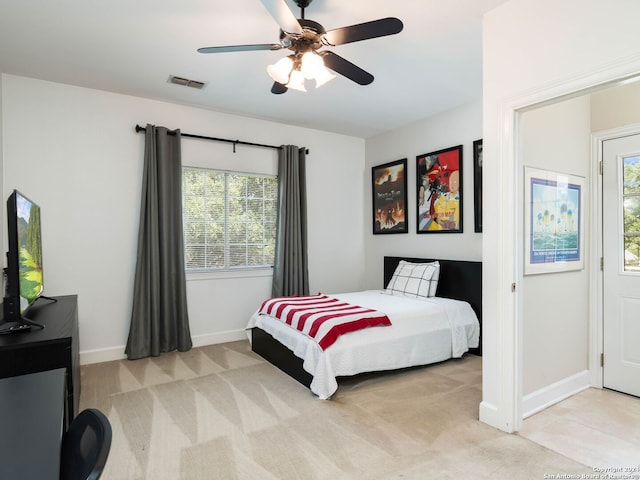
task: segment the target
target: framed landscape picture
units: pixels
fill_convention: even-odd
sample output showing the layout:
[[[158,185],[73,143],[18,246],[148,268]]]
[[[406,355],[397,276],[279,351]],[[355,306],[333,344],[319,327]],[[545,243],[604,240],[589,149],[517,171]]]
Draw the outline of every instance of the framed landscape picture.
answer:
[[[372,167],[372,178],[373,234],[408,233],[407,212],[407,158]]]
[[[525,274],[551,273],[574,270],[581,270],[584,266],[584,252],[583,247],[584,177],[525,167]]]
[[[462,168],[462,145],[453,147],[421,155],[416,157],[417,171],[417,233],[462,233],[463,229]]]

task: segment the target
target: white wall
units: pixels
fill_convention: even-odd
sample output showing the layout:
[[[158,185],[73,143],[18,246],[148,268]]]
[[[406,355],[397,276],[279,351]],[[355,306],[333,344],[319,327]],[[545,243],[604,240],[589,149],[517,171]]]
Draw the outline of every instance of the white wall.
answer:
[[[474,233],[474,191],[472,142],[482,138],[482,105],[480,101],[425,119],[366,140],[366,167],[363,178],[364,192],[364,207],[362,215],[365,220],[367,263],[365,268],[368,288],[382,288],[383,256],[389,255],[466,260],[482,260],[482,233]],[[463,144],[462,186],[463,198],[463,234],[417,234],[416,156]],[[371,167],[407,157],[408,167],[408,234],[372,235]]]
[[[588,370],[589,304],[586,300],[589,294],[589,259],[586,254],[591,248],[590,238],[585,238],[582,253],[585,263],[584,270],[547,274],[528,275],[523,278],[521,291],[522,305],[523,367],[522,372],[523,396],[530,395],[550,385]],[[580,215],[585,231],[590,232],[590,174],[591,166],[590,143],[590,100],[587,95],[577,98],[530,111],[522,114],[520,128],[521,165],[583,177],[586,183],[582,192],[585,210]],[[518,176],[522,178],[523,171],[520,167]]]
[[[310,286],[312,291],[356,290],[362,287],[364,255],[362,247],[364,227],[362,216],[363,186],[353,178],[362,178],[364,169],[364,140],[345,136],[173,104],[8,75],[2,75],[3,198],[16,187],[42,207],[45,290],[47,295],[79,294],[80,348],[84,363],[122,357],[129,326],[138,229],[144,135],[134,133],[134,125],[149,123],[180,129],[184,132],[276,145],[293,144],[310,148],[307,165],[308,189]],[[270,276],[253,278],[221,278],[216,276],[195,280],[190,275],[188,293],[191,329],[195,345],[244,337],[243,330],[249,316],[270,293]],[[273,151],[238,146],[235,156],[230,145],[184,139],[183,144],[183,162],[231,169],[237,158],[244,166],[253,164],[273,168]]]
[[[591,95],[591,128],[593,132],[598,132],[640,123],[640,82],[635,82],[613,88],[609,88]]]
[[[516,111],[523,107],[573,93],[622,77],[640,72],[640,32],[636,25],[640,12],[640,2],[629,0],[511,0],[485,15],[483,25],[483,95],[484,177],[492,179],[503,188],[484,188],[484,210],[495,213],[484,218],[483,256],[484,260],[483,339],[483,399],[480,409],[480,420],[506,431],[518,430],[521,422],[522,368],[522,324],[517,315],[519,290],[512,293],[511,285],[521,281],[521,260],[516,245],[518,235],[516,219],[520,206],[517,201]]]

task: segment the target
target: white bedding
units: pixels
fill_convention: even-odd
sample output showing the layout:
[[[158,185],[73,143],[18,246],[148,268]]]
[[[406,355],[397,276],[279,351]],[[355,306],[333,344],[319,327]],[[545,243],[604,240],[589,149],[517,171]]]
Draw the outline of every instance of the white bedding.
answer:
[[[480,325],[475,313],[467,302],[437,297],[417,299],[390,295],[381,290],[366,291],[331,295],[347,302],[385,312],[391,321],[391,326],[373,327],[343,335],[330,347],[324,351],[312,339],[275,318],[255,313],[250,319],[246,328],[258,327],[268,333],[303,360],[303,368],[314,377],[309,389],[321,399],[328,399],[337,389],[336,377],[353,375],[365,372],[388,370],[433,363],[462,356],[468,349],[477,347],[479,343]]]

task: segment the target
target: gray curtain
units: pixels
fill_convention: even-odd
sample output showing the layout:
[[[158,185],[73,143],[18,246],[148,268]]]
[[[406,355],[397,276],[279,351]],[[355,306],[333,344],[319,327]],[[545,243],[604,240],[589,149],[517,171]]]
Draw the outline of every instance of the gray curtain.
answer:
[[[278,214],[272,292],[273,297],[309,294],[307,247],[306,183],[305,176],[305,149],[289,145],[282,147],[279,154],[278,173],[279,190],[278,195]]]
[[[180,136],[179,130],[170,133],[166,128],[147,125],[146,130],[141,209],[131,322],[129,335],[125,352],[129,359],[137,359],[175,350],[186,351],[192,347],[187,310],[186,288],[183,249],[182,202],[181,186],[182,182]]]

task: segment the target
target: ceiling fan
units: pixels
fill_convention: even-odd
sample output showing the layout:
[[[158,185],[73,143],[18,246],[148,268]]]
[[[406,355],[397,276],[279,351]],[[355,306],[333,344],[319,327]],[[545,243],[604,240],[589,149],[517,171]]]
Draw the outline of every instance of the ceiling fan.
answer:
[[[208,47],[198,48],[199,53],[211,53],[289,49],[294,53],[267,67],[268,74],[275,80],[270,92],[277,94],[285,93],[289,88],[305,91],[304,79],[316,79],[316,88],[335,77],[330,70],[343,76],[361,85],[368,85],[374,81],[373,75],[329,50],[320,49],[399,33],[403,28],[403,22],[397,18],[390,17],[326,31],[321,24],[304,18],[305,9],[313,0],[294,0],[301,10],[301,18],[297,19],[287,5],[285,0],[260,0],[280,27],[279,43]]]

